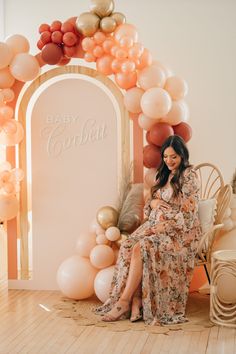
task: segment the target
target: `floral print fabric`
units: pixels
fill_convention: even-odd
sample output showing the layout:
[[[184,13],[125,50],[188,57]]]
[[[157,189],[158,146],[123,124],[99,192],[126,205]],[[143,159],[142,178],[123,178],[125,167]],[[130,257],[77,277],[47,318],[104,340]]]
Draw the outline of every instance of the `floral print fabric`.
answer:
[[[176,197],[173,196],[173,191],[170,186],[159,189],[156,193],[155,198],[163,201],[168,204],[168,208],[160,206],[153,209],[150,206],[150,198],[146,203],[144,209],[144,213],[148,220],[139,227],[127,240],[122,243],[116,265],[110,293],[110,297],[106,303],[99,307],[96,311],[98,313],[107,313],[119,299],[125,287],[128,275],[132,251],[133,246],[138,242],[140,243],[141,255],[143,264],[142,291],[143,319],[148,324],[171,324],[185,322],[185,310],[188,297],[189,287],[194,267],[194,263],[198,242],[201,236],[201,232],[198,215],[199,185],[195,171],[189,168],[184,171],[182,178],[182,192]],[[162,232],[156,232],[155,227],[161,223],[164,227]]]

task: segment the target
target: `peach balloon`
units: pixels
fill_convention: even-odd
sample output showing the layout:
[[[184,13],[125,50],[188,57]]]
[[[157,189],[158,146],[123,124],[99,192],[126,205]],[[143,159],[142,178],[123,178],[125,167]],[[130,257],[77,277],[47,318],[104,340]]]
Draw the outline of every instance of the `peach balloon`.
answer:
[[[100,269],[105,268],[113,264],[114,260],[114,253],[111,247],[110,247],[106,245],[96,245],[92,250],[90,254],[90,260],[92,265],[96,268]]]
[[[122,24],[117,27],[114,33],[114,37],[117,42],[119,42],[121,38],[125,36],[130,38],[134,41],[132,42],[137,42],[138,38],[138,34],[137,29],[133,25],[124,23],[126,24]]]
[[[89,227],[89,232],[94,233],[95,233],[98,226],[100,227],[100,226],[95,218],[91,221],[91,223]]]
[[[13,53],[11,49],[6,43],[2,42],[0,42],[0,69],[7,67],[10,63],[13,57]]]
[[[3,126],[3,130],[4,130],[6,134],[11,134],[11,135],[16,133],[17,131],[17,125],[15,119],[7,119]]]
[[[19,143],[23,139],[24,135],[24,130],[20,122],[16,121],[15,122],[17,126],[17,130],[16,133],[9,135],[7,134],[3,131],[0,132],[0,144],[8,146],[13,146]]]
[[[9,46],[14,54],[15,55],[21,53],[28,53],[30,48],[29,42],[25,36],[19,34],[15,34],[13,35],[8,37],[6,40],[7,45]]]
[[[124,60],[124,61],[121,65],[121,70],[122,72],[127,74],[134,71],[136,67],[134,61],[128,60]]]
[[[90,263],[89,259],[81,257],[77,255],[73,255],[65,260],[63,262],[58,269],[57,274],[57,282],[60,289],[63,294],[69,298],[79,300],[88,298],[94,294],[94,281],[98,271]]]
[[[12,87],[15,81],[15,79],[10,72],[8,66],[7,68],[1,69],[0,72],[0,89],[3,89]]]
[[[10,69],[11,73],[17,80],[25,82],[30,81],[34,79],[39,75],[40,71],[40,67],[38,62],[36,58],[33,56],[27,53],[21,53],[16,55],[10,65]]]
[[[134,60],[140,58],[144,51],[144,46],[140,43],[134,43],[134,45],[130,48],[128,52],[128,56],[129,58]]]
[[[132,72],[127,74],[118,72],[115,76],[115,80],[117,84],[120,88],[128,90],[129,89],[135,86],[136,86],[137,78],[137,74],[136,72]]]
[[[149,88],[143,95],[141,99],[141,106],[144,114],[149,117],[152,118],[159,118],[164,116],[170,111],[172,103],[171,97],[169,96],[168,92],[161,88]]]
[[[84,51],[92,51],[94,48],[96,44],[94,40],[95,39],[89,38],[91,37],[87,37],[83,39],[81,43],[82,47]]]
[[[95,293],[99,300],[104,303],[109,297],[109,294],[113,277],[115,268],[115,266],[110,266],[110,267],[100,270],[95,277],[94,286]]]
[[[0,221],[4,221],[9,220],[15,217],[16,217],[17,214],[19,209],[19,204],[16,196],[14,195],[2,195],[4,194],[0,195]]]
[[[100,245],[101,244],[105,244],[106,246],[109,242],[110,241],[106,238],[105,234],[98,234],[96,238],[96,243]]]
[[[138,118],[138,122],[140,127],[145,130],[148,131],[149,131],[154,124],[157,123],[158,120],[148,117],[141,113]]]
[[[98,31],[94,34],[93,38],[96,43],[96,44],[100,45],[106,40],[106,36],[102,31]]]
[[[152,65],[150,66],[145,68],[140,71],[138,75],[138,82],[141,88],[145,90],[146,90],[153,87],[163,87],[165,83],[166,78],[163,70],[158,67],[154,65]]]
[[[173,100],[171,109],[165,117],[161,118],[161,122],[163,122],[167,123],[171,125],[176,125],[180,123],[181,122],[185,122],[188,120],[189,114],[188,108],[185,102],[183,101],[174,101]]]
[[[155,168],[150,168],[145,174],[145,175],[144,179],[148,187],[150,187],[150,188],[155,185],[156,179],[157,169]]]
[[[126,50],[127,50],[132,47],[134,43],[133,39],[128,36],[125,36],[121,37],[121,38],[119,42],[120,43],[120,47],[125,49]]]
[[[4,117],[6,119],[12,119],[14,115],[14,111],[12,107],[6,105],[1,107],[0,108],[0,116]]]
[[[96,45],[93,50],[92,53],[96,58],[100,58],[104,53],[104,52],[103,48],[99,45]]]
[[[146,66],[150,66],[152,63],[152,56],[150,52],[145,48],[142,54],[139,59],[136,60],[136,67],[139,71],[140,70],[146,67]]]
[[[121,66],[124,61],[120,60],[119,60],[115,58],[115,60],[114,58],[111,64],[111,67],[113,71],[114,75],[115,74],[121,71]]]
[[[112,71],[111,65],[113,61],[113,57],[109,55],[103,55],[102,57],[97,59],[96,63],[96,67],[98,71],[105,75],[109,75],[113,74],[113,69]]]
[[[120,237],[120,232],[119,228],[118,228],[114,226],[115,227],[109,227],[105,232],[105,236],[106,236],[108,240],[113,241],[117,241]]]
[[[170,95],[173,100],[180,100],[185,97],[188,91],[188,86],[185,80],[179,77],[175,76],[170,76],[172,77],[167,78],[164,88]]]
[[[109,54],[111,53],[111,49],[114,45],[114,40],[110,38],[107,38],[102,44],[102,46],[104,50],[105,53]]]
[[[12,102],[14,99],[15,95],[13,90],[9,88],[5,88],[7,89],[3,89],[2,92],[4,96],[4,101],[7,102]]]
[[[144,92],[141,88],[137,87],[134,87],[128,90],[127,91],[124,96],[124,104],[128,111],[132,113],[139,113],[142,111],[140,103],[141,102],[141,98],[144,93]]]
[[[96,234],[94,233],[89,232],[87,233],[81,233],[78,238],[76,244],[76,251],[80,256],[85,257],[89,257],[90,255],[91,250],[96,246]]]
[[[90,52],[86,52],[84,55],[84,57],[85,61],[89,62],[93,62],[96,61],[96,57],[91,53]]]

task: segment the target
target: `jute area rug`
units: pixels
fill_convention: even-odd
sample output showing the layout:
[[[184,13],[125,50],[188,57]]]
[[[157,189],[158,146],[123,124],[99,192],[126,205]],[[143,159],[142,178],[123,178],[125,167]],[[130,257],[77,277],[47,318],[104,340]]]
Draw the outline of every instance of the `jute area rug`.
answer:
[[[197,293],[191,293],[188,301],[186,313],[188,320],[186,323],[166,326],[158,326],[160,325],[150,326],[146,325],[143,321],[132,323],[128,320],[123,320],[109,323],[101,321],[101,316],[94,314],[93,309],[101,304],[97,298],[95,297],[89,299],[77,301],[62,297],[60,301],[53,306],[56,311],[58,316],[73,319],[79,326],[88,326],[105,327],[109,330],[123,332],[131,330],[134,331],[147,331],[151,333],[160,333],[165,334],[171,331],[196,331],[198,332],[214,326],[209,319],[209,295],[205,295]]]

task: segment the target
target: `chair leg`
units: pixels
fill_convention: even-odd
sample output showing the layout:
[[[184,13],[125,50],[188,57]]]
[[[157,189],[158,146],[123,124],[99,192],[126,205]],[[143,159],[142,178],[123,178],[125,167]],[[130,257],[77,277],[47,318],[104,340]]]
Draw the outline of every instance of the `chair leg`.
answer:
[[[211,283],[210,280],[210,278],[208,270],[206,264],[204,264],[204,268],[206,273],[209,284]]]

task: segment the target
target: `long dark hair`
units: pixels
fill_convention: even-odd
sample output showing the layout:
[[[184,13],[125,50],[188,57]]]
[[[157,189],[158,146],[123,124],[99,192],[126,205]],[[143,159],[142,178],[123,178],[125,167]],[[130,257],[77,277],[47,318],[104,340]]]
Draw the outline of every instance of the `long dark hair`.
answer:
[[[181,185],[180,178],[183,172],[186,168],[190,166],[189,161],[189,152],[184,141],[180,136],[176,135],[172,135],[166,139],[161,148],[161,163],[157,173],[156,178],[157,183],[152,187],[151,192],[152,198],[156,191],[166,185],[168,179],[171,172],[168,168],[164,161],[164,152],[168,147],[172,147],[176,153],[178,155],[182,158],[178,169],[175,174],[170,181],[172,187],[174,192],[174,196],[178,195],[181,189]]]

